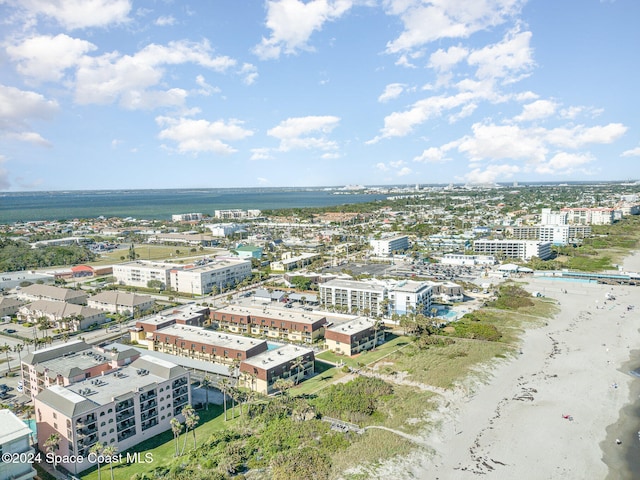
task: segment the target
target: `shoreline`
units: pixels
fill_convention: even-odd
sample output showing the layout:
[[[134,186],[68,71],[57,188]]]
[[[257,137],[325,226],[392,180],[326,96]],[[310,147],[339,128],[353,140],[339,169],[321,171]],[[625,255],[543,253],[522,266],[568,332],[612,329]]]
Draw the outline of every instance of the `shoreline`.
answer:
[[[378,469],[376,478],[404,478],[438,480],[466,480],[482,475],[486,478],[554,479],[583,478],[609,480],[640,478],[638,431],[640,427],[640,399],[640,379],[630,374],[628,370],[640,368],[640,286],[612,286],[589,283],[563,282],[531,278],[525,287],[529,291],[540,291],[557,301],[560,311],[543,326],[528,328],[520,338],[521,354],[483,366],[492,377],[485,383],[467,380],[443,397],[439,409],[432,417],[434,426],[421,434],[427,449],[417,450],[408,456],[392,460]],[[624,261],[638,264],[626,270],[640,271],[640,256],[631,255]],[[613,290],[616,301],[607,300],[605,294]],[[616,437],[624,441],[620,446],[615,443]],[[635,309],[628,311],[627,305],[636,305]],[[620,472],[630,472],[622,477]]]

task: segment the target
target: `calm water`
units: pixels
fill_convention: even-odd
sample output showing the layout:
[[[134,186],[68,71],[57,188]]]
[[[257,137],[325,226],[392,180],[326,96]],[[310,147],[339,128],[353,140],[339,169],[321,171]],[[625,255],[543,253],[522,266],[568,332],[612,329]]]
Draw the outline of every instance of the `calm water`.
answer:
[[[76,218],[95,218],[101,216],[129,217],[149,219],[170,219],[172,214],[196,212],[213,215],[215,209],[274,209],[296,207],[318,207],[367,202],[385,199],[385,195],[356,194],[344,195],[335,195],[330,191],[319,189],[254,189],[198,189],[142,190],[83,191],[53,192],[25,192],[0,194],[0,225],[23,221],[46,220],[64,220]]]

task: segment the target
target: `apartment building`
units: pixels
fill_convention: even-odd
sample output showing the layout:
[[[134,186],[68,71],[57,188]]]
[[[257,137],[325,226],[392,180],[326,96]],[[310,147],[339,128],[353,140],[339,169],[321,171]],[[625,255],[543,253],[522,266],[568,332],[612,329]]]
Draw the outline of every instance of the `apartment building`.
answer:
[[[284,272],[293,270],[297,268],[302,268],[321,258],[320,254],[314,253],[305,253],[294,256],[291,252],[286,252],[279,261],[271,262],[270,267],[272,271],[284,271]]]
[[[325,339],[327,348],[339,354],[351,356],[370,349],[384,342],[384,330],[380,327],[376,330],[375,325],[375,321],[367,318],[359,317],[342,324],[329,327],[325,329]]]
[[[203,216],[202,213],[187,213],[183,214],[173,214],[171,218],[172,218],[172,222],[179,222],[198,221],[202,220]]]
[[[202,328],[196,326],[173,324],[147,334],[147,344],[149,350],[227,365],[231,364],[235,361],[242,361],[266,351],[268,349],[266,340],[255,339]]]
[[[190,381],[189,372],[173,363],[146,355],[123,367],[94,379],[90,379],[67,386],[53,385],[37,395],[34,401],[39,448],[44,450],[44,444],[51,434],[57,433],[60,437],[57,453],[68,460],[61,465],[74,474],[94,466],[87,457],[92,446],[97,442],[116,447],[119,453],[169,429],[171,418],[176,417],[183,421],[181,410],[191,402]]]
[[[58,287],[51,285],[37,284],[33,284],[21,289],[19,294],[19,298],[30,301],[44,300],[62,302],[79,305],[86,305],[87,303],[88,294],[84,291]]]
[[[155,300],[150,296],[112,290],[99,293],[88,298],[87,303],[89,307],[113,313],[118,313],[131,315],[136,312],[144,312],[150,309],[155,305]]]
[[[35,451],[31,444],[31,430],[27,425],[8,409],[4,409],[0,411],[0,424],[2,428],[0,432],[0,452],[3,456],[3,461],[0,464],[0,479],[25,480],[30,480],[34,479],[37,473],[31,462],[25,461],[10,461],[4,458],[5,455],[11,455],[11,459],[15,458],[20,460],[20,454],[25,455],[21,458],[34,455]]]
[[[444,255],[439,262],[443,264],[466,266],[492,266],[498,262],[494,256],[482,255],[470,255],[449,253]]]
[[[551,257],[551,242],[547,242],[520,240],[488,240],[484,239],[474,241],[474,249],[477,253],[496,256],[500,255],[505,258],[516,258],[524,261],[528,261],[535,256],[543,260],[545,260]]]
[[[212,312],[212,321],[216,322],[221,328],[235,333],[267,337],[273,339],[278,339],[295,342],[312,343],[324,334],[324,327],[327,321],[325,316],[313,313],[292,311],[284,309],[271,309],[267,307],[247,307],[234,305],[225,307]]]
[[[21,307],[18,312],[18,317],[25,321],[36,323],[41,318],[47,318],[54,328],[76,331],[84,330],[94,324],[101,324],[106,322],[107,318],[104,311],[86,306],[63,302],[44,300],[39,300]]]
[[[219,291],[225,288],[232,287],[251,275],[251,261],[247,260],[224,258],[219,258],[214,261],[199,265],[191,265],[176,269],[171,270],[169,284],[174,291],[196,295],[204,295],[212,292],[215,286]]]
[[[241,362],[239,368],[240,376],[239,381],[240,385],[263,394],[269,394],[274,392],[273,385],[279,379],[290,379],[297,383],[301,380],[314,374],[314,365],[315,357],[312,349],[293,345],[285,345],[279,348],[259,354]]]
[[[570,224],[597,225],[609,225],[614,223],[614,216],[615,210],[612,208],[564,208],[560,211],[567,214],[567,222]]]
[[[345,309],[349,313],[361,313],[374,316],[385,315],[381,303],[387,296],[387,287],[375,282],[370,282],[335,279],[319,285],[319,298],[320,304],[326,308],[331,306]]]
[[[396,252],[403,252],[409,248],[409,240],[408,236],[395,236],[379,239],[374,239],[370,240],[373,255],[378,256],[388,256]]]
[[[418,281],[402,281],[388,288],[388,297],[390,301],[390,313],[396,313],[402,315],[410,312],[423,313],[428,312],[432,305],[433,288],[431,284],[427,282],[419,282]]]
[[[170,283],[170,271],[184,268],[184,265],[138,260],[119,264],[113,266],[113,275],[119,284],[146,288],[150,280],[161,281],[162,288],[166,288]]]
[[[21,358],[21,378],[23,386],[23,394],[33,399],[46,388],[55,385],[66,386],[90,378],[98,377],[105,373],[131,363],[141,355],[136,350],[131,349],[115,352],[108,352],[99,347],[90,345],[78,340],[34,351]]]
[[[201,306],[193,304],[186,304],[165,310],[155,315],[146,317],[137,321],[135,327],[129,328],[131,342],[146,342],[149,333],[155,332],[157,330],[174,324],[196,326],[203,326],[209,321],[210,311],[208,307]]]

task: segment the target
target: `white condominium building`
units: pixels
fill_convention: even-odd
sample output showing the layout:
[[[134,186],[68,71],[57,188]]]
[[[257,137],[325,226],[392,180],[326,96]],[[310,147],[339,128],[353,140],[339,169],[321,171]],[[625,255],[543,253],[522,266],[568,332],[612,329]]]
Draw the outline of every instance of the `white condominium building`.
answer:
[[[408,236],[397,236],[391,237],[370,240],[370,244],[373,250],[373,254],[377,256],[387,256],[392,254],[395,252],[403,252],[409,248],[409,241]]]
[[[412,312],[419,313],[427,313],[431,307],[433,292],[433,286],[427,282],[407,281],[403,281],[395,285],[390,287],[388,293],[390,302],[391,313],[396,313],[401,315]]]
[[[183,269],[184,265],[147,261],[133,261],[115,265],[113,267],[113,275],[119,284],[141,287],[147,287],[149,280],[156,280],[162,283],[163,288],[170,284],[170,273],[172,269]]]
[[[345,308],[348,313],[358,313],[375,316],[385,314],[381,305],[387,294],[387,288],[379,283],[345,280],[333,280],[319,285],[319,302],[326,307],[331,306]]]
[[[216,259],[215,261],[202,265],[186,266],[182,266],[178,269],[171,270],[169,284],[174,291],[185,293],[190,293],[196,295],[204,295],[212,292],[214,285],[220,292],[223,288],[232,287],[251,275],[251,261],[247,260],[229,259]]]
[[[474,249],[478,254],[493,255],[501,255],[506,258],[516,258],[528,261],[534,256],[544,260],[551,257],[551,242],[547,242],[520,240],[487,240],[483,239],[474,241]]]

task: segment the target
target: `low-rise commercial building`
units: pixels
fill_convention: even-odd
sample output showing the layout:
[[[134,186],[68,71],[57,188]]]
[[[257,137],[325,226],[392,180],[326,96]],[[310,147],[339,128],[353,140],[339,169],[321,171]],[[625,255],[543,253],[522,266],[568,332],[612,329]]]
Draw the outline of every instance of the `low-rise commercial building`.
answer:
[[[494,256],[486,255],[470,255],[449,253],[444,255],[441,259],[442,264],[465,266],[492,266],[498,262]]]
[[[314,365],[315,357],[312,349],[293,345],[285,345],[277,349],[265,352],[250,358],[240,363],[239,371],[240,375],[239,381],[240,385],[263,394],[269,394],[274,392],[274,383],[279,379],[290,379],[297,383],[303,378],[311,376],[315,372]]]
[[[314,253],[305,253],[295,256],[289,252],[284,254],[279,261],[271,262],[270,267],[272,271],[290,271],[298,268],[302,268],[321,258],[320,254]]]
[[[149,356],[142,356],[129,365],[94,379],[90,379],[67,386],[55,385],[38,394],[34,401],[39,448],[44,450],[44,444],[51,434],[58,434],[61,438],[56,452],[63,459],[62,466],[74,474],[95,466],[89,455],[91,447],[98,442],[104,445],[116,447],[119,453],[169,429],[171,419],[177,417],[183,421],[181,411],[191,400],[189,372],[175,364]]]

